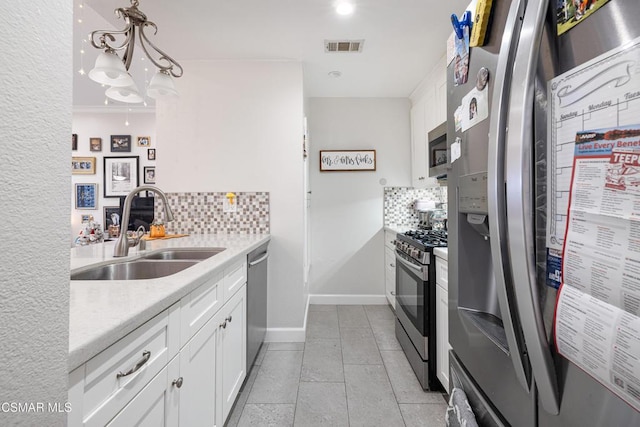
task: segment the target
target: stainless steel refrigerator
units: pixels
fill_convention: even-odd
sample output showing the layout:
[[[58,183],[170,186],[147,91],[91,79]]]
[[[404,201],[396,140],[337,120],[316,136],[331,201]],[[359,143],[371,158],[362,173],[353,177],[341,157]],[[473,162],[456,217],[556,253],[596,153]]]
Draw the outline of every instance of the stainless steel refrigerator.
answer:
[[[553,320],[557,290],[547,284],[547,228],[547,203],[552,203],[547,174],[556,173],[549,151],[549,81],[640,37],[640,0],[612,0],[601,5],[594,1],[575,1],[578,6],[601,6],[589,15],[572,16],[579,24],[561,35],[557,34],[557,21],[567,19],[567,4],[561,0],[495,1],[488,44],[470,50],[468,80],[464,84],[455,74],[455,60],[448,67],[448,145],[452,162],[448,176],[449,230],[449,326],[451,387],[464,388],[480,425],[547,426],[640,426],[640,413],[584,371],[557,353],[553,335]],[[485,120],[473,120],[460,128],[460,114],[475,114],[462,107],[478,82],[478,75],[488,77],[486,92],[488,116]]]

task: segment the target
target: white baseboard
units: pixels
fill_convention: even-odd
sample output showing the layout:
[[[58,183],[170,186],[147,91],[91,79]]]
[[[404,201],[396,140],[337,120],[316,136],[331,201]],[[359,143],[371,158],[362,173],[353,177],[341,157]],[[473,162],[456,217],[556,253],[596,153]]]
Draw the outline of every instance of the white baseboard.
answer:
[[[305,309],[304,323],[302,328],[267,328],[265,342],[304,342],[306,335],[306,325],[308,314],[310,304],[327,305],[387,305],[388,301],[385,295],[342,295],[336,294],[334,295],[309,295]]]
[[[309,296],[306,303],[303,327],[301,328],[267,328],[265,338],[265,342],[305,342],[306,334],[306,326],[310,301],[310,296]]]
[[[388,300],[384,294],[380,295],[344,295],[336,294],[332,295],[324,294],[322,295],[310,295],[309,300],[309,304],[328,305],[326,304],[335,305],[383,305],[388,304]]]

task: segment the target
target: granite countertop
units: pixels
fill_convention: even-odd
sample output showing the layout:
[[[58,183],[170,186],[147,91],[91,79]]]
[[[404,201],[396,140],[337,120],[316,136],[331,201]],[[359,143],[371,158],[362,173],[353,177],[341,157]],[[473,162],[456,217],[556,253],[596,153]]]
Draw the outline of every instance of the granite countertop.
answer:
[[[250,235],[197,235],[174,239],[147,241],[147,249],[139,252],[137,248],[131,248],[128,257],[116,260],[132,260],[159,249],[166,248],[193,247],[225,247],[224,251],[176,274],[162,278],[141,280],[71,281],[70,288],[70,328],[68,370],[72,371],[106,348],[169,307],[227,266],[241,258],[270,239],[269,234]],[[71,248],[71,271],[94,264],[104,264],[114,261],[113,252],[115,241],[100,244]]]
[[[448,261],[448,248],[446,247],[437,247],[439,248],[434,248],[434,253],[437,257],[441,258],[446,261]]]

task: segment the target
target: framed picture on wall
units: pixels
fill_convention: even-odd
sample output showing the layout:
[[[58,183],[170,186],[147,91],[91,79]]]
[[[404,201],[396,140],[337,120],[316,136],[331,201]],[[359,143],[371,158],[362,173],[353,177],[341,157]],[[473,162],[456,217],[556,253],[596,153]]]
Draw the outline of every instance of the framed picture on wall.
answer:
[[[77,150],[77,145],[78,135],[76,134],[72,134],[72,150],[75,151]]]
[[[156,159],[156,149],[152,148],[151,148],[147,150],[148,157],[148,161],[149,160],[155,161]]]
[[[108,233],[109,237],[114,238],[119,237],[119,232],[121,213],[121,208],[118,206],[104,206],[104,217],[103,221],[104,225],[104,230]]]
[[[79,183],[75,185],[75,209],[91,209],[95,210],[97,207],[97,183]]]
[[[104,157],[104,197],[117,197],[126,196],[134,189],[139,186],[139,156],[129,156],[125,157]]]
[[[86,174],[88,175],[96,173],[96,157],[72,157],[71,166],[73,176],[74,175]]]
[[[140,147],[150,147],[150,136],[138,136],[137,139],[137,145]]]
[[[90,139],[90,151],[94,152],[98,152],[102,151],[102,142],[101,138],[97,137],[93,137],[91,138]]]
[[[144,167],[144,183],[147,184],[155,184],[155,166],[150,166],[152,167]]]
[[[131,135],[111,135],[111,152],[131,152]]]

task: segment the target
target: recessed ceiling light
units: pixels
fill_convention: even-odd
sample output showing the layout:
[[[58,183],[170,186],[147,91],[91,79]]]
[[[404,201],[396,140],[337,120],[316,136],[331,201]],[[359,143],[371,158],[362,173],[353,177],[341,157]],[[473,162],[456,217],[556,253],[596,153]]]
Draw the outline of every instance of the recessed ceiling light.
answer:
[[[353,4],[346,2],[340,2],[336,7],[336,12],[340,15],[349,15],[353,13],[355,8]]]
[[[328,75],[333,78],[337,78],[341,77],[342,73],[339,71],[336,70],[329,72]]]

